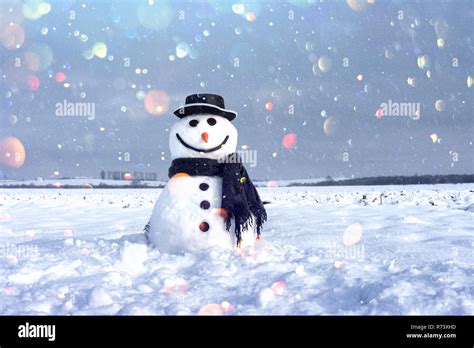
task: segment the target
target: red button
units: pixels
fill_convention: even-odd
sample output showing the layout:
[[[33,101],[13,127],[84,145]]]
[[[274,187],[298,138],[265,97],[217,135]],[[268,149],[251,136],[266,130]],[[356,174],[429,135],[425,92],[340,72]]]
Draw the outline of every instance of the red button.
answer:
[[[202,232],[206,232],[208,231],[210,227],[208,223],[206,222],[202,222],[201,224],[200,222],[199,228]]]

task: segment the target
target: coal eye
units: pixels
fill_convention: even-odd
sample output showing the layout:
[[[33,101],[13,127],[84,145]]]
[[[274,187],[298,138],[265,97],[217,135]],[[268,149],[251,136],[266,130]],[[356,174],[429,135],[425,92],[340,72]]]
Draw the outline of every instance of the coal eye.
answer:
[[[207,122],[210,126],[214,126],[215,125],[217,121],[213,118],[209,118],[208,117]]]
[[[192,127],[196,127],[198,125],[199,121],[197,120],[191,120],[189,123],[190,126]]]

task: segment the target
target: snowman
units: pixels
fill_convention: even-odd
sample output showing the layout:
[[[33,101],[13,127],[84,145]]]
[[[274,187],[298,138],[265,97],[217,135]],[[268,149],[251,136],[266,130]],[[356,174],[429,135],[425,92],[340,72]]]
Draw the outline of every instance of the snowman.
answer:
[[[236,152],[238,132],[231,122],[238,114],[233,111],[225,109],[224,100],[221,96],[210,94],[195,94],[187,97],[185,104],[173,113],[180,119],[171,128],[169,141],[172,163],[169,169],[169,181],[156,202],[149,222],[144,229],[149,243],[163,252],[174,253],[193,252],[215,246],[228,248],[253,246],[267,217],[263,204],[243,165],[240,158]]]

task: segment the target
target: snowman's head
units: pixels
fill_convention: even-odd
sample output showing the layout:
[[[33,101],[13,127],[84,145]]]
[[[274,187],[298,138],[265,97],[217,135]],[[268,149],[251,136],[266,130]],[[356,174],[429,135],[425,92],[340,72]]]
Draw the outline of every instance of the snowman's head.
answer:
[[[221,96],[213,94],[196,94],[186,97],[186,104],[175,111],[174,114],[181,119],[171,127],[169,143],[172,159],[189,157],[192,158],[201,158],[220,159],[236,151],[238,134],[236,128],[232,125],[231,121],[236,117],[237,113],[233,111],[225,109],[224,100]]]
[[[219,159],[236,151],[238,134],[237,130],[229,120],[224,117],[211,114],[197,114],[184,117],[171,127],[169,143],[171,154],[171,159],[190,157],[191,158],[204,158]]]

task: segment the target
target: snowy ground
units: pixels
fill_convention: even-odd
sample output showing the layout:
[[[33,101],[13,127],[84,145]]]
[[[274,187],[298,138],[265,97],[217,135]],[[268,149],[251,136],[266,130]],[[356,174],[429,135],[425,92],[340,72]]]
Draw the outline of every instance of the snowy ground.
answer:
[[[160,189],[124,190],[109,190],[0,189],[0,314],[194,314],[199,313],[238,314],[474,314],[474,184],[466,185],[290,188],[281,187],[259,189],[263,200],[272,201],[267,206],[269,221],[265,226],[264,237],[255,250],[232,251],[212,250],[198,254],[167,255],[146,247],[141,232],[150,215],[154,202],[160,193]]]

